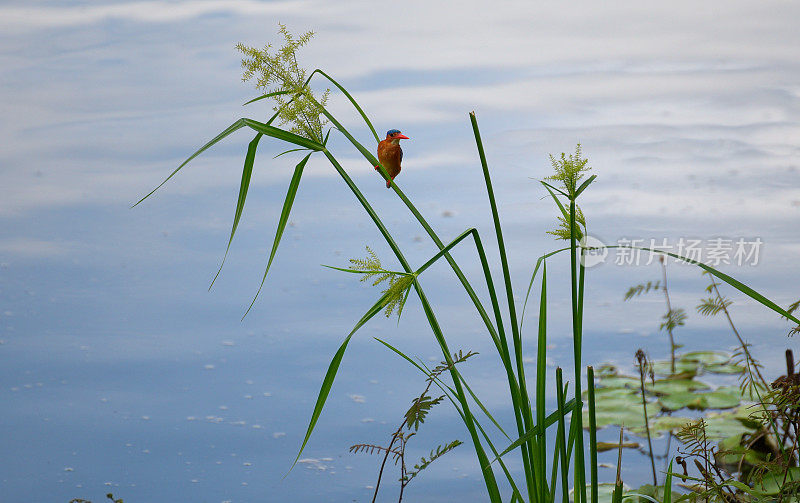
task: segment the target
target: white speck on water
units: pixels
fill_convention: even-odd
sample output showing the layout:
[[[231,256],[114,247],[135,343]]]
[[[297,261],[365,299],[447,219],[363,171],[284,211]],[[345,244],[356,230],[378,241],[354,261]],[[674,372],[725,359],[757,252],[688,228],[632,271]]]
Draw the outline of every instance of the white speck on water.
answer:
[[[244,395],[244,398],[247,399],[253,399],[253,396],[248,394],[249,395]]]
[[[553,367],[555,366],[555,363],[553,359],[549,357],[546,357],[545,360],[546,366]]]
[[[439,357],[435,356],[430,356],[426,359],[431,362],[435,362],[439,361]]]
[[[241,420],[239,421],[231,422],[232,425],[241,426],[247,425],[246,424],[246,422]]]
[[[334,461],[333,460],[333,458],[327,457],[323,458],[321,458],[321,461],[328,462]]]
[[[303,458],[305,459],[298,460],[298,464],[304,464],[309,469],[314,469],[320,471],[325,471],[332,467],[328,465],[324,465],[323,461],[332,461],[332,458],[325,458],[321,459],[311,458]]]
[[[371,423],[376,421],[374,419],[370,417],[366,417],[361,420],[362,423]]]
[[[272,435],[274,439],[276,439],[281,438],[286,436],[286,433],[284,432],[274,432]]]
[[[350,394],[348,395],[351,400],[356,403],[365,403],[365,397],[362,395],[354,394]]]
[[[623,334],[631,334],[635,332],[635,330],[631,328],[623,328],[619,330],[618,333]]]
[[[251,426],[253,427],[252,428],[256,429],[260,429],[263,427],[259,424],[255,424]]]
[[[249,484],[246,482],[242,482],[241,484],[242,486],[246,486]]]
[[[73,472],[74,470],[74,468],[70,467],[65,467],[64,470],[66,472]]]
[[[108,402],[108,399],[104,397],[103,397],[99,399],[101,400],[100,401],[104,403]]]
[[[194,416],[187,416],[186,419],[188,421],[195,421],[196,419],[196,417]]]
[[[272,395],[272,393],[270,392],[264,392],[263,395],[265,397],[271,397]]]
[[[13,387],[12,386],[11,391],[19,391],[19,387]]]
[[[224,405],[222,405],[218,407],[220,408],[218,409],[223,410],[228,410],[228,406]]]
[[[245,462],[244,461],[243,466],[252,466],[252,463],[250,462]]]
[[[145,416],[141,416],[141,419],[146,421],[149,420],[150,420],[150,416],[144,415]]]
[[[221,342],[223,346],[231,347],[235,345],[234,341],[226,340]]]
[[[215,369],[215,365],[211,364],[206,364],[204,367],[205,370],[211,370]]]
[[[254,381],[252,380],[247,380],[246,379],[245,384],[250,385],[254,384]]]
[[[200,481],[197,479],[191,479],[191,482],[193,483],[197,483]]]
[[[529,357],[523,357],[522,361],[523,361],[524,364],[531,364],[535,362],[535,359],[532,357],[527,356]]]
[[[150,450],[149,449],[145,449],[141,451],[143,452],[141,453],[149,454],[150,452]]]
[[[375,379],[373,379],[369,380],[369,383],[372,384],[378,384],[379,382],[379,381]]]

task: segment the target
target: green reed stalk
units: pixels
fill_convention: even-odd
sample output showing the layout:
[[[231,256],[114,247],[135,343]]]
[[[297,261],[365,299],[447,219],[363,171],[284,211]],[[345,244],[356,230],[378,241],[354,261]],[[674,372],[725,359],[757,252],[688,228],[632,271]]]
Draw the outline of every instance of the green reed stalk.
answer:
[[[598,503],[598,485],[597,462],[597,443],[596,428],[595,405],[595,398],[594,375],[593,366],[588,366],[587,371],[588,399],[589,425],[590,455],[590,473],[591,495],[591,502]]]

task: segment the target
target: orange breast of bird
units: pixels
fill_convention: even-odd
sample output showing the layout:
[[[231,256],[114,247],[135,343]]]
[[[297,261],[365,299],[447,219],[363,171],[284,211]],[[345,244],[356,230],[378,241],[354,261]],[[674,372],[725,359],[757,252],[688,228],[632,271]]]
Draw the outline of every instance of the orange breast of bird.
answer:
[[[394,143],[392,140],[388,139],[380,142],[378,146],[378,161],[382,164],[389,174],[392,179],[401,171],[401,164],[403,153],[399,143]]]

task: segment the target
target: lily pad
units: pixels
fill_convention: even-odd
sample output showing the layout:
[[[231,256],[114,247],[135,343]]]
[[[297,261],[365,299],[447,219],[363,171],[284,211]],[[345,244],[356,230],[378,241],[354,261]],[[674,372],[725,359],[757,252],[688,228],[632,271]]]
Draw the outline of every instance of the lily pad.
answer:
[[[615,487],[615,483],[600,483],[598,486],[598,503],[611,503],[613,494]],[[569,490],[569,501],[574,501],[574,488]],[[591,494],[591,486],[587,484],[586,488],[587,490],[587,494]],[[631,489],[623,483],[623,491],[627,491]]]
[[[715,391],[704,393],[699,393],[688,391],[675,392],[660,397],[659,401],[663,409],[671,411],[687,408],[696,410],[715,409],[724,409],[736,407],[740,404],[740,392],[738,388],[722,387]]]
[[[706,389],[710,389],[707,384],[691,379],[668,379],[655,380],[655,384],[650,383],[646,383],[645,389],[658,395],[670,395],[675,393],[692,391]]]
[[[705,397],[705,394],[700,394],[688,391],[681,391],[659,397],[659,402],[661,405],[663,410],[672,411],[678,410],[683,408],[698,409],[704,409],[708,407],[708,403]]]
[[[675,363],[675,374],[684,374],[688,377],[695,375],[699,372],[700,363],[695,361],[687,361],[677,360]],[[658,375],[673,375],[672,368],[670,360],[652,361],[652,368],[654,373]]]
[[[634,399],[640,401],[640,399],[634,390],[629,388],[620,388],[611,387],[607,388],[595,388],[595,401],[598,403],[604,400],[617,399]],[[583,400],[585,404],[588,404],[588,391],[584,390],[582,394]]]
[[[598,452],[603,452],[611,450],[618,450],[620,445],[619,443],[609,442],[597,442],[596,446]],[[622,442],[622,448],[631,448],[638,449],[640,446],[640,444],[636,442]]]
[[[711,373],[722,374],[740,374],[746,371],[746,367],[738,365],[731,363],[716,363],[704,367],[704,370]]]
[[[715,351],[695,351],[686,353],[680,356],[680,361],[685,362],[698,362],[707,365],[727,363],[731,358],[728,353]]]
[[[595,414],[596,424],[598,428],[611,425],[622,426],[629,429],[633,429],[639,427],[644,427],[644,422],[642,405],[640,396],[632,394],[630,398],[623,398],[604,400],[596,404]],[[648,418],[654,417],[659,411],[661,406],[656,402],[647,402],[647,408]],[[588,428],[588,410],[584,409],[583,425]]]
[[[721,387],[716,390],[702,395],[706,402],[706,408],[717,409],[726,409],[739,406],[741,402],[741,390],[737,387]]]
[[[597,382],[596,386],[606,388],[634,388],[639,386],[639,379],[630,376],[620,375],[614,375],[610,376],[604,377]]]
[[[707,427],[706,428],[706,437],[709,439],[723,439],[735,435],[752,431],[752,429],[747,427],[743,422],[736,418],[731,414],[723,414],[713,415],[709,414],[706,418]]]
[[[764,453],[743,446],[741,440],[744,434],[738,434],[727,438],[719,442],[718,449],[714,455],[717,463],[731,473],[739,471],[740,467],[753,466],[763,462],[766,457]]]
[[[650,427],[652,432],[670,432],[675,433],[685,425],[690,422],[694,421],[694,419],[677,416],[661,416],[652,421]]]
[[[772,472],[765,475],[760,482],[756,482],[754,485],[755,489],[763,492],[768,495],[773,495],[780,492],[784,479],[784,472]],[[785,479],[788,481],[795,481],[800,480],[800,467],[791,467]]]
[[[601,365],[593,370],[596,377],[603,378],[603,377],[617,375],[618,373],[618,369],[615,365],[606,363]]]

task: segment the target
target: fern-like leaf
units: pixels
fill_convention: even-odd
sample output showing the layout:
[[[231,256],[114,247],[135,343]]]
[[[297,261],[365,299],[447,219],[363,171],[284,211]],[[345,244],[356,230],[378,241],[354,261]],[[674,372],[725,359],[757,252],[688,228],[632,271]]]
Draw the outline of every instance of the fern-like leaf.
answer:
[[[384,313],[387,318],[396,312],[399,320],[406,302],[415,278],[415,274],[388,270],[384,269],[378,255],[367,245],[367,255],[364,259],[358,258],[349,259],[350,264],[349,271],[357,272],[363,275],[360,281],[372,280],[372,285],[375,286],[388,281],[388,287],[380,293],[388,295],[384,304]]]
[[[400,479],[405,485],[409,482],[436,460],[457,447],[463,443],[457,439],[447,445],[439,445],[436,449],[431,451],[428,458],[422,457],[419,463],[414,465],[413,469],[408,472],[404,478]]]
[[[557,229],[550,231],[546,231],[547,233],[552,235],[561,240],[570,240],[571,238],[569,224],[569,220],[563,216],[558,216],[559,227]],[[583,239],[584,233],[582,229],[586,229],[585,217],[580,208],[576,204],[575,225],[575,235],[577,240],[579,241]],[[565,209],[569,214],[569,208]]]
[[[356,454],[357,453],[363,453],[371,455],[375,453],[387,453],[387,452],[393,456],[395,463],[401,458],[402,454],[397,448],[393,449],[389,449],[385,447],[373,444],[355,444],[349,448],[349,452]]]
[[[699,313],[705,316],[713,316],[727,309],[733,302],[727,298],[716,296],[718,297],[710,297],[707,299],[702,299],[701,303],[696,308]]]
[[[411,406],[405,414],[406,423],[409,430],[413,428],[416,432],[418,430],[420,425],[424,422],[425,418],[432,407],[440,403],[445,398],[443,396],[432,398],[424,393],[423,395],[413,400]]]
[[[629,300],[633,297],[648,293],[652,290],[653,291],[657,291],[661,289],[661,285],[660,281],[653,282],[649,281],[645,284],[640,284],[629,288],[624,297],[625,301]]]
[[[446,361],[442,361],[435,367],[431,370],[427,379],[428,382],[435,380],[438,376],[447,371],[456,364],[464,362],[469,358],[479,354],[479,353],[471,351],[465,354],[462,350],[460,350],[452,355],[452,365],[447,363]]]
[[[660,324],[660,329],[670,331],[674,330],[677,326],[683,326],[687,317],[683,309],[673,309],[669,311],[662,317],[665,321]]]

